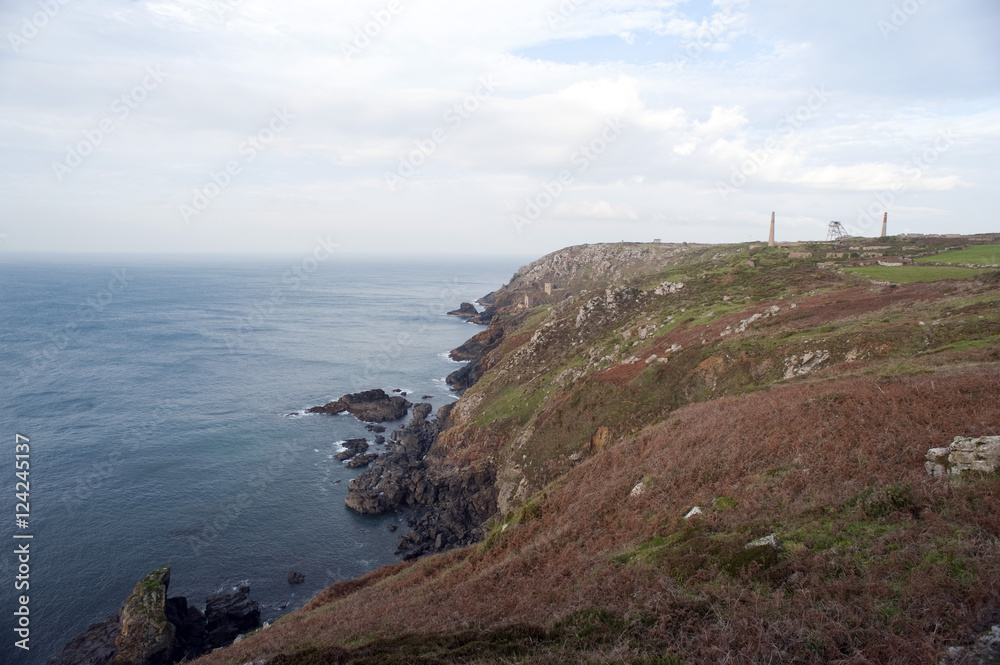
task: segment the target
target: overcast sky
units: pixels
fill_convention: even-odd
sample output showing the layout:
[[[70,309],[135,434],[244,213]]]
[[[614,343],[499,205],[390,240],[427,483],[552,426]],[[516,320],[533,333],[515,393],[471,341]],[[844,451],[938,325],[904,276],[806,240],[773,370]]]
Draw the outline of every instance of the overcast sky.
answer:
[[[876,234],[885,210],[893,233],[998,232],[1000,134],[1000,4],[995,0],[563,0],[371,0],[4,0],[0,5],[0,144],[2,152],[0,251],[203,252],[299,252],[328,237],[345,251],[509,253],[534,256],[571,244],[625,240],[736,242],[765,238],[771,210],[777,212],[779,239],[823,239],[832,219],[857,235]]]

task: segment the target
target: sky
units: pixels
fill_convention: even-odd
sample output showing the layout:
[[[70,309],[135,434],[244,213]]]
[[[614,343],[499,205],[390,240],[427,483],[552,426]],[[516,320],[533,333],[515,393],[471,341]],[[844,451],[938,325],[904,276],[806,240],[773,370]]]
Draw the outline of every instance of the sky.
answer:
[[[345,252],[400,254],[543,254],[568,245],[616,241],[737,242],[766,239],[771,211],[776,212],[779,240],[823,240],[833,219],[855,236],[876,235],[887,211],[890,233],[978,233],[999,231],[996,213],[1000,203],[1000,4],[995,0],[621,0],[338,0],[4,0],[0,5],[0,252],[227,253],[307,252],[321,242]]]

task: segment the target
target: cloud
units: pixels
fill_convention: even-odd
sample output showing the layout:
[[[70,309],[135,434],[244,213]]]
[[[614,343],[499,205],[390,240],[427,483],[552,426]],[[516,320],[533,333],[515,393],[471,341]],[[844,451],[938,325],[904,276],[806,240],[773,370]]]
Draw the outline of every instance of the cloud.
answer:
[[[387,1],[167,0],[128,3],[97,0],[67,4],[25,43],[0,54],[0,85],[14,93],[0,99],[0,142],[9,158],[0,165],[0,190],[7,206],[4,249],[136,249],[147,232],[164,250],[230,249],[226,234],[251,225],[256,231],[238,247],[295,249],[310,233],[336,226],[364,245],[377,239],[396,250],[443,248],[440,242],[408,235],[416,218],[430,231],[447,229],[448,251],[462,251],[465,238],[498,251],[539,252],[558,239],[568,244],[635,230],[666,239],[669,228],[693,241],[729,238],[729,220],[755,220],[780,202],[788,218],[817,219],[817,204],[842,217],[874,193],[906,178],[907,192],[897,204],[911,209],[954,210],[972,232],[993,224],[995,155],[1000,146],[995,9],[974,0],[958,0],[948,13],[927,3],[886,41],[877,31],[884,7],[852,0],[837,4],[716,0],[595,0],[576,2],[521,0],[483,5],[455,0]],[[260,150],[192,228],[180,225],[176,209],[232,160],[244,160],[239,147],[264,129],[276,108],[288,110],[295,122]],[[507,212],[564,170],[571,170],[574,183],[527,235],[512,234]],[[115,125],[62,182],[52,169],[110,117]],[[0,8],[0,34],[17,35],[38,10],[34,0],[13,0]],[[161,67],[168,77],[122,117],[111,107],[141,83],[148,67]],[[914,178],[908,167],[948,127],[955,135],[953,144]],[[434,147],[397,192],[386,188],[385,175],[431,143]],[[580,170],[573,157],[597,141],[608,121],[620,122],[623,132]],[[496,89],[462,110],[485,76],[496,82]],[[734,194],[723,200],[716,190],[736,175],[747,176]],[[817,86],[830,98],[798,120]]]
[[[566,219],[627,220],[639,220],[639,215],[634,207],[626,204],[615,205],[607,201],[598,201],[593,203],[569,204],[558,204],[553,211],[553,215]]]

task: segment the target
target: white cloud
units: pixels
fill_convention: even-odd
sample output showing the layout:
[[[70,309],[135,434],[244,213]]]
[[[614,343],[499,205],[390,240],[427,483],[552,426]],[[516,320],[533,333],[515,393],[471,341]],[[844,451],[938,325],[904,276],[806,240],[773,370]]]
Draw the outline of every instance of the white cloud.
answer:
[[[756,220],[780,202],[788,219],[815,219],[817,201],[844,219],[876,192],[908,178],[900,201],[919,226],[919,209],[954,211],[973,232],[995,223],[987,212],[996,208],[995,157],[1000,145],[996,58],[947,62],[960,76],[932,68],[914,73],[928,42],[912,41],[932,18],[942,34],[963,34],[962,55],[996,47],[988,16],[968,0],[946,15],[926,10],[909,22],[897,41],[884,46],[875,26],[879,13],[855,0],[840,5],[732,0],[707,2],[590,0],[552,26],[546,15],[561,5],[525,0],[488,4],[441,0],[398,0],[400,11],[387,13],[390,1],[162,0],[134,4],[95,0],[68,5],[19,50],[0,55],[0,85],[13,92],[0,100],[0,144],[6,153],[0,188],[7,210],[5,250],[52,248],[50,238],[67,238],[67,249],[130,249],[148,228],[164,249],[205,248],[242,224],[253,224],[260,250],[291,247],[309,232],[338,225],[359,242],[377,237],[400,251],[413,249],[392,240],[418,220],[430,231],[447,229],[451,251],[461,251],[464,236],[498,251],[539,252],[558,237],[567,244],[591,241],[586,233],[615,237],[655,223],[645,235],[668,238],[670,228],[687,240],[724,240],[737,220]],[[230,160],[240,158],[240,143],[261,131],[275,108],[288,108],[296,120],[258,155],[189,232],[175,226],[176,207]],[[111,104],[140,81],[146,67],[158,65],[170,76],[115,127],[61,186],[51,169],[110,113]],[[524,237],[510,233],[508,204],[524,200],[567,168],[574,178],[566,193]],[[387,190],[383,177],[437,131],[445,137],[397,193]],[[581,170],[573,157],[595,142],[610,119],[625,129]],[[955,142],[914,179],[909,166],[947,128]],[[14,32],[37,7],[31,0],[14,0],[0,8],[0,25]],[[456,123],[448,113],[475,92],[484,75],[499,85]],[[830,99],[792,128],[781,122],[801,109],[816,86],[826,86]],[[748,163],[753,171],[733,196],[723,201],[715,191]],[[84,218],[87,232],[67,231]],[[425,247],[443,248],[428,232]],[[367,27],[369,42],[354,44]],[[873,49],[862,59],[859,42]],[[360,51],[348,59],[345,44]]]

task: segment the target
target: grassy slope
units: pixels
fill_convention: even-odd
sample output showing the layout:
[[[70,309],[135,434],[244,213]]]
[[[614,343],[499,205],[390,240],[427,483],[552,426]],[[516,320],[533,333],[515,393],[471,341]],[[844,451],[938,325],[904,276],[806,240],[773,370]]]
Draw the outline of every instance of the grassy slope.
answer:
[[[632,269],[631,284],[647,289],[667,279],[686,282],[680,293],[629,298],[577,328],[579,307],[602,290],[507,316],[512,333],[490,361],[491,370],[465,397],[474,407],[451,433],[447,454],[466,461],[490,456],[512,489],[486,543],[387,569],[327,590],[305,608],[242,644],[203,659],[207,663],[241,663],[260,655],[286,653],[272,663],[345,662],[671,662],[674,654],[690,662],[934,662],[942,647],[966,641],[1000,609],[1000,564],[993,535],[1000,529],[1000,481],[994,476],[969,478],[953,486],[927,481],[922,464],[924,452],[959,435],[1000,434],[1000,291],[993,273],[979,279],[877,287],[823,260],[792,261],[779,249],[751,249],[745,246],[687,248],[648,274]],[[747,541],[775,532],[785,544],[779,556],[743,548]],[[811,373],[784,378],[821,352],[828,355]],[[610,433],[606,450],[589,444],[601,426]],[[688,522],[681,517],[695,504],[705,508],[705,517]],[[747,317],[769,313],[740,330]],[[821,245],[800,250],[826,256]],[[643,494],[628,495],[641,482]]]

